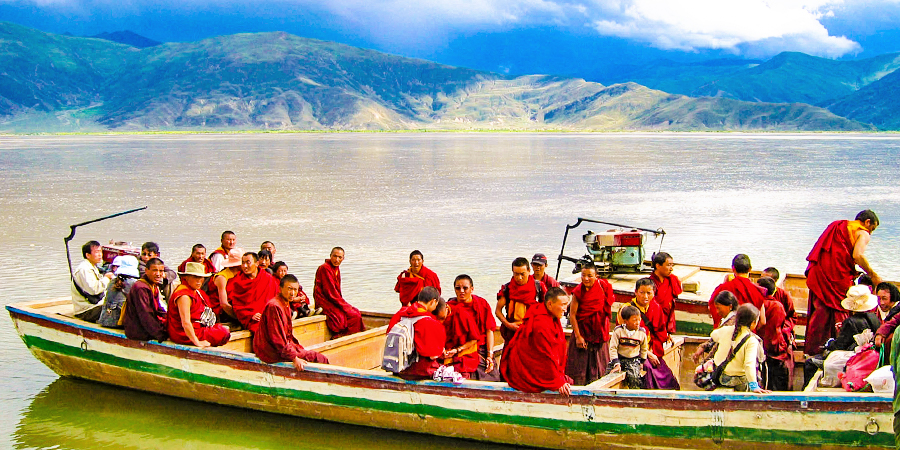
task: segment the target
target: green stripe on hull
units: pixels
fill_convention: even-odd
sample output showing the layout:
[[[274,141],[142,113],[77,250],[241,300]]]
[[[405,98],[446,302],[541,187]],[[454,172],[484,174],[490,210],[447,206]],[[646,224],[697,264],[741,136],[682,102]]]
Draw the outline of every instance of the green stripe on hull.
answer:
[[[750,442],[808,445],[871,446],[891,447],[895,441],[893,435],[885,432],[872,437],[861,431],[810,431],[766,430],[751,428],[703,426],[699,427],[684,426],[680,427],[637,424],[620,424],[597,422],[579,422],[521,416],[494,414],[443,408],[431,405],[386,402],[360,398],[320,394],[313,392],[263,386],[188,372],[166,366],[128,359],[90,350],[84,350],[26,334],[23,339],[29,348],[33,347],[45,351],[123,368],[181,380],[253,393],[339,406],[382,411],[391,413],[412,414],[447,419],[498,423],[550,430],[569,430],[596,435],[634,434],[657,437],[693,440],[720,439]]]

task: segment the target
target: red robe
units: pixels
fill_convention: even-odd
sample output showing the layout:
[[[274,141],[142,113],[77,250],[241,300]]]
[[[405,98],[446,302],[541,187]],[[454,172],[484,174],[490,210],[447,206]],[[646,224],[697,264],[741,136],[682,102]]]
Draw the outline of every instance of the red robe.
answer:
[[[218,288],[215,284],[216,277],[221,276],[226,277],[226,293],[227,291],[227,281],[234,277],[230,269],[223,269],[223,270],[211,276],[209,281],[206,285],[208,302],[209,306],[213,309],[217,316],[221,316],[223,312],[221,305]]]
[[[304,349],[293,335],[293,331],[290,308],[281,301],[280,296],[276,296],[267,302],[263,311],[258,330],[253,336],[252,349],[259,359],[266,363],[283,362],[292,362],[296,356],[310,362],[328,364],[328,358],[317,352]]]
[[[497,330],[497,326],[493,311],[488,303],[484,298],[472,294],[472,300],[467,303],[461,302],[456,298],[452,298],[447,302],[453,308],[467,308],[474,318],[479,331],[478,346],[480,347],[486,345],[486,337],[487,333],[491,333]]]
[[[708,303],[709,310],[713,319],[714,328],[718,328],[721,320],[715,307],[715,299],[720,292],[725,291],[732,292],[738,300],[738,304],[752,303],[758,309],[762,308],[765,297],[764,288],[754,283],[748,278],[740,276],[736,276],[731,280],[719,285],[712,294]]]
[[[676,305],[675,300],[683,291],[681,283],[678,277],[673,274],[663,279],[657,276],[655,272],[649,276],[654,283],[655,289],[655,299],[662,309],[662,312],[666,320],[666,327],[669,334],[676,334],[676,324],[675,315]]]
[[[506,320],[512,323],[521,322],[529,308],[533,305],[543,301],[546,288],[543,284],[537,284],[534,279],[530,274],[528,280],[522,285],[518,285],[512,278],[509,283],[503,285],[497,295],[498,300],[502,298],[506,299]],[[501,329],[501,334],[505,341],[509,340],[515,331],[504,326]],[[535,291],[539,288],[540,292]]]
[[[544,286],[549,289],[549,288],[554,287],[560,287],[560,285],[558,281],[547,273],[545,272],[543,276],[540,281],[541,281]]]
[[[822,234],[807,257],[808,265],[806,272],[807,278],[806,283],[809,290],[808,306],[809,314],[804,352],[811,355],[820,353],[825,342],[830,338],[835,336],[835,324],[843,322],[849,314],[840,304],[851,286],[857,273],[856,264],[853,258],[853,241],[848,229],[849,221],[841,220],[831,223]]]
[[[227,290],[228,298],[233,308],[236,317],[243,327],[255,333],[259,325],[258,321],[252,320],[252,316],[258,313],[262,313],[267,301],[279,293],[279,283],[273,276],[264,271],[258,271],[257,276],[252,279],[242,272],[227,281]]]
[[[202,264],[204,265],[205,273],[216,273],[215,268],[211,262],[208,258],[204,258]],[[190,256],[186,260],[181,263],[178,267],[178,272],[184,272],[188,262],[196,262]]]
[[[766,324],[756,332],[762,339],[766,357],[785,361],[793,356],[790,348],[788,335],[793,331],[787,319],[786,313],[781,303],[777,300],[773,298],[767,298],[764,303],[765,307]]]
[[[412,276],[408,270],[404,270],[397,278],[397,282],[395,286],[395,292],[399,293],[399,298],[402,306],[406,306],[415,301],[418,294],[424,287],[429,286],[435,287],[439,292],[441,291],[439,278],[436,273],[424,266],[422,266],[417,276]]]
[[[566,356],[567,346],[564,332],[559,320],[549,312],[542,302],[530,307],[521,325],[514,335],[505,345],[500,363],[500,372],[509,386],[521,391],[535,393],[547,390],[557,390],[569,380],[565,374]]]
[[[669,340],[669,334],[667,330],[667,326],[666,319],[659,304],[652,300],[647,307],[647,312],[641,311],[641,326],[647,330],[650,338],[650,344],[651,350],[661,361],[665,353],[664,344]],[[634,300],[630,304],[641,310],[641,309]]]
[[[416,362],[399,374],[402,378],[411,379],[428,379],[432,377],[436,369],[441,365],[439,359],[431,359],[439,356],[443,353],[446,337],[444,326],[429,312],[420,304],[416,302],[406,307],[401,308],[389,321],[388,332],[404,317],[414,317],[425,316],[414,324],[414,345],[419,358]]]
[[[210,305],[206,295],[200,290],[195,291],[184,285],[179,285],[172,294],[167,313],[167,326],[169,338],[176,343],[187,345],[193,345],[186,333],[181,320],[181,315],[177,303],[179,297],[186,295],[191,299],[190,310],[190,320],[196,337],[201,341],[206,340],[213,346],[222,346],[230,340],[230,332],[225,326],[218,324],[211,327],[204,327],[199,322],[205,307]]]
[[[457,371],[467,376],[476,371],[480,360],[477,343],[479,339],[483,341],[484,337],[479,329],[474,317],[468,308],[460,306],[451,306],[451,311],[443,323],[446,334],[445,349],[457,348],[472,340],[476,340],[476,345],[470,348],[467,352],[455,356],[443,362],[447,365],[453,365]]]
[[[358,309],[352,306],[344,300],[341,290],[341,277],[339,267],[333,266],[329,259],[317,269],[313,293],[316,306],[322,308],[326,318],[326,325],[336,337],[357,333],[364,330],[361,315]]]
[[[578,285],[572,293],[578,304],[576,319],[581,336],[589,343],[600,344],[609,340],[609,331],[612,305],[615,301],[615,295],[611,285],[606,279],[597,279],[595,283],[591,288],[587,288],[583,283]]]

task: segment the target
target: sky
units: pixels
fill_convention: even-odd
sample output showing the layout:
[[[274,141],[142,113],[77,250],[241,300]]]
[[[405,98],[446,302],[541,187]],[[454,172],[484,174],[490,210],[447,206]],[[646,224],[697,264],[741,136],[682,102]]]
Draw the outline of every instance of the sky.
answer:
[[[449,64],[516,75],[536,73],[576,76],[600,81],[610,71],[663,59],[687,62],[718,58],[767,59],[783,51],[796,51],[828,58],[857,59],[900,50],[900,0],[324,0],[0,0],[0,19],[50,32],[89,35],[126,29],[159,41],[192,41],[223,34],[280,31]]]

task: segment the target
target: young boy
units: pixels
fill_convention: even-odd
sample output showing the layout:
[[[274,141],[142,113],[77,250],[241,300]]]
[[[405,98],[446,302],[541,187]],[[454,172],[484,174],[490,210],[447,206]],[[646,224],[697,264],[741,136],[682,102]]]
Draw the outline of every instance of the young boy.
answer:
[[[640,389],[643,385],[643,380],[641,374],[641,370],[649,352],[649,337],[645,329],[641,328],[641,320],[640,311],[634,306],[626,305],[619,312],[620,324],[613,330],[609,347],[610,361],[610,372],[624,371],[626,376],[624,386],[630,389]]]
[[[788,320],[784,306],[775,296],[777,291],[775,281],[771,277],[763,276],[756,283],[766,290],[766,297],[764,301],[765,324],[759,327],[757,333],[763,341],[763,346],[767,357],[765,361],[767,375],[765,379],[766,387],[771,390],[782,391],[787,391],[792,389],[793,357],[793,322]]]

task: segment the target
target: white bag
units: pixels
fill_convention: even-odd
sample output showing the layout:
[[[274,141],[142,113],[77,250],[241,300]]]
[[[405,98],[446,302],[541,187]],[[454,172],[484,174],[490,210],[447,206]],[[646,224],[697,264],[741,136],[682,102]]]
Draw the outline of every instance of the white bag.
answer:
[[[852,351],[835,350],[829,354],[824,363],[824,374],[819,382],[819,386],[824,387],[835,387],[840,386],[840,379],[838,378],[838,374],[843,372],[847,362],[856,353]]]
[[[891,365],[886,365],[872,372],[865,380],[865,381],[871,385],[875,393],[894,393],[895,383]]]

